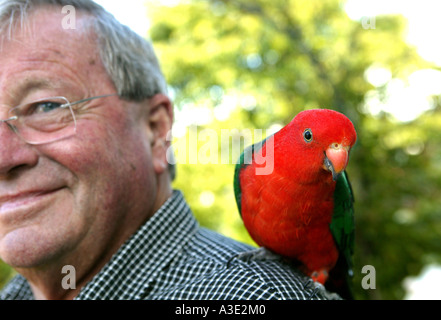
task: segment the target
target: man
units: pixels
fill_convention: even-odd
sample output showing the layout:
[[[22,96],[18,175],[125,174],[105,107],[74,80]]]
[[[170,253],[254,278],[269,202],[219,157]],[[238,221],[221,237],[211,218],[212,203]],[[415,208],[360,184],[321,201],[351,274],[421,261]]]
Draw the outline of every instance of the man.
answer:
[[[166,85],[150,44],[120,24],[99,6],[88,0],[0,0],[0,183],[0,258],[14,268],[19,274],[1,291],[0,299],[307,299],[326,298],[326,293],[291,267],[277,260],[245,261],[237,259],[237,255],[251,248],[198,226],[180,192],[172,189],[166,154],[168,147],[167,136],[172,124],[172,105],[166,94]],[[73,5],[76,13],[75,29],[65,28],[62,10],[64,5]],[[74,282],[66,283],[67,270],[74,271]]]

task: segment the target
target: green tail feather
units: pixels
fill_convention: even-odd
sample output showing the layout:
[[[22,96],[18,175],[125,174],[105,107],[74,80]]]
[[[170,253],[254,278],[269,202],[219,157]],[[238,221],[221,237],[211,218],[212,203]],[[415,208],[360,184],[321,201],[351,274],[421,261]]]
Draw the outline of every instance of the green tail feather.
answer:
[[[241,190],[239,176],[241,169],[245,166],[242,161],[243,161],[243,153],[240,157],[239,162],[236,164],[234,174],[234,192],[237,205],[240,216],[242,216],[241,209]]]
[[[348,273],[351,277],[353,273],[352,267],[353,269],[352,257],[354,249],[355,222],[354,219],[354,210],[353,206],[354,198],[351,186],[346,172],[343,172],[337,181],[334,196],[334,212],[330,226],[331,231],[333,235],[340,253],[343,255],[346,261],[348,269]]]

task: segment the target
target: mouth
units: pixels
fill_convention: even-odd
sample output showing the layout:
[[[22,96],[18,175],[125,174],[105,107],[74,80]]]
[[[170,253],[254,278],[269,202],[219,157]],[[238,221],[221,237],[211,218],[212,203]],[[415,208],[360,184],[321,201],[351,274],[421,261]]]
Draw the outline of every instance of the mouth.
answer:
[[[37,212],[43,208],[48,204],[55,193],[56,193],[63,188],[55,188],[57,189],[31,191],[21,192],[9,195],[0,196],[0,214],[3,218],[8,217],[16,217],[19,215],[27,215],[33,212]]]

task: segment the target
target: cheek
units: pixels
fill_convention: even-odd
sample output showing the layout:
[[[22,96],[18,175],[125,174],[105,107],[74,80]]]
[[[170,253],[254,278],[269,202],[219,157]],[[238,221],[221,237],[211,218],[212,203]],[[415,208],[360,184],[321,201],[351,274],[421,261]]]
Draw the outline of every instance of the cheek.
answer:
[[[131,128],[126,129],[115,126],[108,126],[103,123],[84,122],[76,136],[56,143],[41,146],[41,151],[56,164],[57,169],[52,170],[47,166],[46,175],[56,174],[65,177],[68,185],[36,223],[10,234],[0,242],[0,254],[5,255],[10,252],[8,258],[12,262],[15,257],[20,258],[17,264],[32,263],[44,255],[48,257],[58,252],[62,248],[72,248],[83,242],[88,244],[90,251],[96,246],[105,247],[117,233],[118,229],[131,221],[136,215],[143,216],[152,210],[157,193],[154,170],[152,166],[150,146],[142,130]],[[38,250],[30,248],[29,242],[38,244]]]
[[[86,172],[91,171],[104,172],[111,175],[112,170],[116,170],[120,169],[125,165],[126,159],[131,157],[131,155],[136,149],[134,140],[139,140],[136,135],[135,130],[116,121],[109,121],[105,122],[106,118],[104,121],[79,121],[77,128],[77,134],[73,138],[66,151],[66,157],[68,158],[69,166],[73,172]],[[140,155],[147,150],[139,150]]]
[[[115,200],[129,202],[139,195],[140,189],[144,192],[153,188],[154,171],[152,167],[150,146],[144,137],[143,131],[134,127],[118,126],[118,122],[113,125],[105,125],[86,123],[78,128],[79,130],[74,143],[70,147],[65,162],[71,172],[76,176],[83,191],[96,196],[93,200],[99,202],[105,210],[115,205]]]

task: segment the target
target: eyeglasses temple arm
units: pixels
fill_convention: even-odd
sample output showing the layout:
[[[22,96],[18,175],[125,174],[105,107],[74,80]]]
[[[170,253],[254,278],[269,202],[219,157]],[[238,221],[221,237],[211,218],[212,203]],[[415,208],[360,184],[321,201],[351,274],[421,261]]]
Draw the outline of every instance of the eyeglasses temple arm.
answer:
[[[70,105],[72,106],[73,105],[79,104],[85,102],[96,99],[101,98],[112,96],[116,96],[119,94],[115,93],[113,94],[109,94],[97,96],[83,99],[67,104],[62,105],[62,107],[66,107]]]

